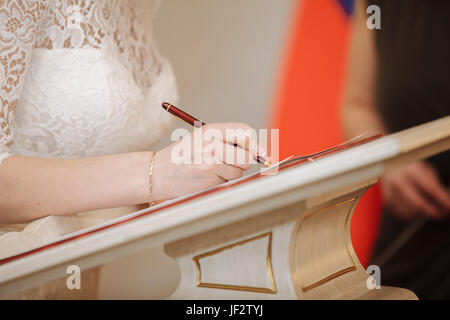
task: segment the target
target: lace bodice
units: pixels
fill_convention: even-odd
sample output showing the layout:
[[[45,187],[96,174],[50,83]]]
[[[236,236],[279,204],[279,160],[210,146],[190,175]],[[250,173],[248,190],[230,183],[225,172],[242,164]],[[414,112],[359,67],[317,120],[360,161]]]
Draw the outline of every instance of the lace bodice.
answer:
[[[40,157],[65,158],[84,157],[132,151],[149,150],[169,125],[170,118],[159,106],[163,100],[176,101],[175,81],[170,66],[158,53],[151,35],[151,20],[159,1],[152,0],[0,0],[0,161],[13,154]]]

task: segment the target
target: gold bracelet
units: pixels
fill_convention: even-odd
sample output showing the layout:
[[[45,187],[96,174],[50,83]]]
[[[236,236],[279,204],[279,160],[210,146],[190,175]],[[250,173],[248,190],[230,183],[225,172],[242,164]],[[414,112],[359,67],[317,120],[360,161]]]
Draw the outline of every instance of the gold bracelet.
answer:
[[[156,155],[156,152],[153,152],[150,163],[149,176],[149,202],[148,202],[150,206],[155,206],[156,204],[153,200],[153,194],[152,190],[153,186],[153,173],[154,163]]]

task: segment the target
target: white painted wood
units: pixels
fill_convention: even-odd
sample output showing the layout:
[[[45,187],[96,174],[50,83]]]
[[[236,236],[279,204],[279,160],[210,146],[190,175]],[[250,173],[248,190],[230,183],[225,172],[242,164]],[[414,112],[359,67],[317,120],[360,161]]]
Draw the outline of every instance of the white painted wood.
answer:
[[[236,248],[230,249],[228,258],[221,261],[223,263],[222,267],[218,266],[210,270],[215,284],[227,284],[230,279],[234,279],[233,285],[240,286],[248,286],[270,289],[275,289],[276,292],[264,293],[248,291],[232,290],[222,290],[214,288],[198,287],[195,285],[197,278],[197,272],[193,262],[192,257],[205,252],[205,248],[190,252],[177,257],[176,260],[183,272],[179,287],[169,299],[196,299],[203,300],[226,299],[244,300],[249,299],[296,299],[297,297],[292,284],[289,267],[289,256],[288,251],[291,235],[295,225],[295,221],[287,221],[275,227],[259,231],[254,234],[239,238],[223,243],[219,247],[248,239],[272,231],[271,260],[272,270],[275,283],[275,287],[272,286],[267,270],[267,247],[263,248],[257,245],[257,250],[246,252],[247,256],[242,256],[243,252]],[[241,275],[236,277],[235,263],[240,264],[239,269],[245,264],[245,275],[252,274],[253,279],[258,279],[257,281],[249,282]],[[202,265],[202,276],[204,268]]]
[[[322,159],[251,182],[197,200],[183,205],[174,207],[129,223],[38,253],[7,264],[0,267],[0,295],[4,283],[72,261],[140,239],[147,238],[148,247],[152,247],[172,241],[207,230],[213,225],[220,225],[229,223],[279,207],[303,200],[310,196],[322,194],[325,190],[335,188],[329,178],[338,176],[349,171],[364,167],[372,163],[374,167],[363,170],[355,179],[359,179],[376,176],[382,174],[382,168],[378,163],[398,154],[399,147],[395,139],[387,137]],[[351,185],[353,178],[349,176],[338,180],[336,187],[341,186],[347,182]],[[327,184],[319,183],[328,178]],[[101,264],[106,261],[99,260],[96,264]]]
[[[271,288],[270,279],[267,272],[267,253],[269,245],[269,236],[228,249],[216,254],[199,259],[199,265],[201,269],[201,283],[221,284],[235,286],[244,286],[264,288]],[[221,270],[225,264],[228,266],[228,272],[226,277],[216,271]]]
[[[324,193],[334,192],[355,184],[378,178],[384,171],[386,165],[396,161],[398,157],[411,153],[410,161],[422,158],[438,151],[447,150],[449,134],[444,134],[444,145],[426,153],[416,154],[415,151],[426,147],[431,141],[426,140],[407,149],[403,148],[405,136],[400,134],[387,137],[290,169],[283,171],[278,174],[240,185],[218,193],[210,195],[182,205],[176,206],[143,218],[81,238],[0,266],[0,295],[25,288],[63,275],[66,265],[77,264],[84,268],[93,267],[123,256],[157,246],[169,243],[211,230],[213,228],[227,225],[262,215],[271,210],[288,206],[296,203],[301,207],[307,209],[311,199],[320,199]],[[284,284],[291,281],[280,281],[279,291],[283,297],[291,297],[293,289]],[[285,257],[273,264],[275,269],[285,268]],[[273,241],[284,243],[283,237],[274,236]],[[187,276],[188,270],[183,270],[182,282]],[[224,299],[229,294],[222,290]],[[275,234],[279,228],[270,228]],[[281,270],[281,274],[290,274]],[[443,122],[449,122],[450,117]]]

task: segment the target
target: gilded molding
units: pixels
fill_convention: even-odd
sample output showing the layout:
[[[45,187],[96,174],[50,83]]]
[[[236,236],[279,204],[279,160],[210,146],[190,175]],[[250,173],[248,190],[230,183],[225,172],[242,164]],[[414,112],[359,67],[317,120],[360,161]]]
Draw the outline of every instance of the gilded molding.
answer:
[[[196,256],[192,258],[194,262],[197,272],[196,286],[198,287],[218,289],[243,291],[263,293],[270,294],[277,294],[277,289],[272,266],[272,231],[264,234],[248,239],[234,243],[202,254]],[[223,284],[207,283],[202,282],[201,277],[202,277],[202,273],[200,261],[203,258],[215,255],[226,250],[229,250],[237,246],[243,245],[253,241],[261,239],[268,237],[267,256],[266,260],[267,264],[267,274],[270,280],[271,288],[252,287],[248,286],[232,285]]]

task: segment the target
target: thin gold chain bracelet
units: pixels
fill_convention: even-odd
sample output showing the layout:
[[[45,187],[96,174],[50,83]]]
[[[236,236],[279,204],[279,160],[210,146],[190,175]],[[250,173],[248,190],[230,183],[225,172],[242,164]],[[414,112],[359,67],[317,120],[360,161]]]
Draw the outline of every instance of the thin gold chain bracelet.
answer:
[[[157,152],[153,152],[150,163],[149,176],[149,202],[148,202],[150,206],[155,206],[156,204],[153,200],[153,172],[154,164]]]

